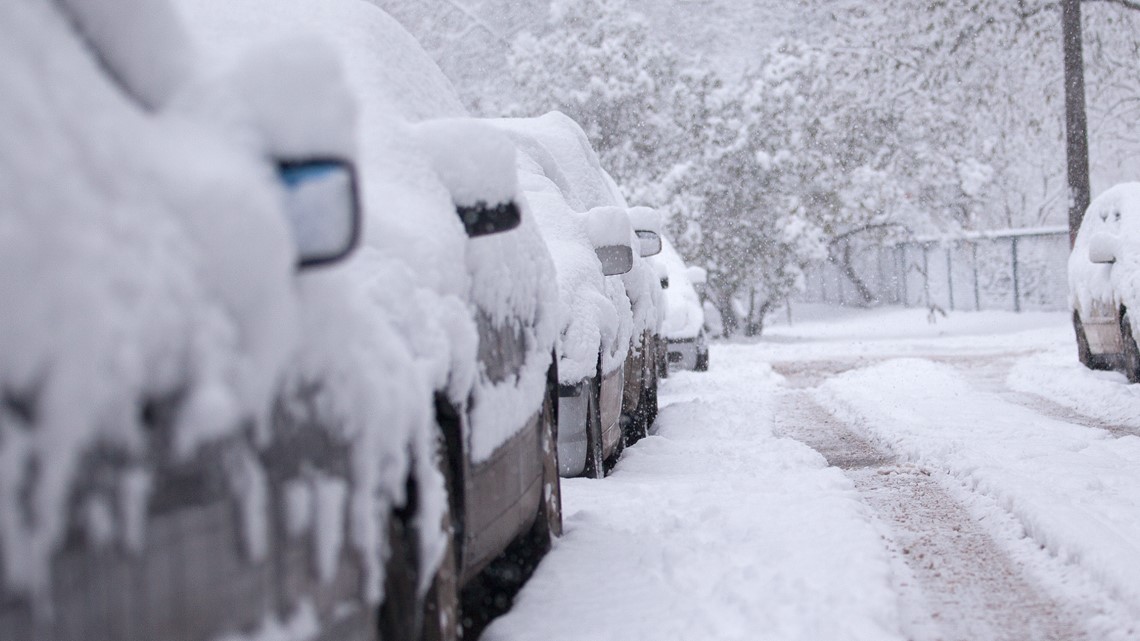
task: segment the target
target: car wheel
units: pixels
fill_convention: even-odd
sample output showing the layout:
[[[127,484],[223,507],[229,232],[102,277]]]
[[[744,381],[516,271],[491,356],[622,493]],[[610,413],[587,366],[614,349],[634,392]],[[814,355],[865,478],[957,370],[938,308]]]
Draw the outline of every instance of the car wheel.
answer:
[[[587,457],[584,475],[589,478],[603,478],[605,471],[603,445],[600,412],[600,382],[596,377],[589,384],[587,403]]]
[[[645,391],[645,397],[644,402],[646,409],[645,416],[647,436],[655,421],[658,413],[658,388],[659,378],[655,371],[650,384]]]
[[[545,546],[549,547],[550,539],[555,536],[560,536],[562,532],[562,520],[560,482],[557,447],[557,431],[558,419],[557,412],[558,394],[557,375],[553,365],[548,379],[546,395],[544,401],[542,419],[543,432],[541,436],[543,457],[543,499],[540,505],[540,511],[536,520],[535,529],[542,530],[539,537],[546,540]]]
[[[1088,368],[1094,370],[1106,370],[1110,369],[1110,364],[1102,358],[1092,354],[1084,328],[1078,312],[1074,310],[1073,315],[1073,324],[1076,337],[1078,356],[1079,361]]]
[[[1121,333],[1123,342],[1124,360],[1124,372],[1130,383],[1140,383],[1140,352],[1133,334],[1132,325],[1130,319],[1129,314],[1126,310],[1121,316]]]
[[[421,638],[425,641],[455,641],[459,638],[460,618],[460,610],[458,580],[458,567],[456,555],[455,534],[456,530],[450,509],[445,516],[447,547],[443,558],[425,598],[423,610],[423,631]]]
[[[458,637],[459,608],[455,551],[452,541],[454,530],[450,510],[445,510],[444,519],[448,541],[447,551],[434,576],[430,588],[422,601],[418,598],[420,547],[420,532],[414,524],[418,505],[415,483],[409,481],[407,493],[407,505],[391,512],[388,521],[389,556],[385,564],[384,589],[385,598],[378,611],[378,631],[382,639],[400,641],[455,641]]]
[[[707,352],[702,353],[698,353],[696,361],[694,368],[695,371],[704,372],[708,370],[709,364],[709,357]]]
[[[543,495],[534,521],[529,530],[517,536],[508,547],[477,576],[464,586],[462,597],[465,606],[463,625],[464,637],[477,638],[493,619],[509,611],[518,592],[550,549],[554,538],[562,533],[561,497],[557,455],[557,375],[549,379],[540,419],[543,475]]]

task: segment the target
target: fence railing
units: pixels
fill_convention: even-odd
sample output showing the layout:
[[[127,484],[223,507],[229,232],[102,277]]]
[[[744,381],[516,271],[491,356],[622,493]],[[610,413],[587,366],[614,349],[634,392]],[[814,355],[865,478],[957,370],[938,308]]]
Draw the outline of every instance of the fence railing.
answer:
[[[947,310],[1064,310],[1068,307],[1067,264],[1069,249],[1067,227],[1051,227],[973,233],[951,238],[920,238],[892,245],[870,246],[854,251],[852,263],[856,275],[871,294],[870,304],[899,304],[907,306],[937,306]],[[806,290],[794,299],[801,302],[820,302],[836,304],[868,304],[852,281],[838,264],[827,262],[811,267],[807,273]]]

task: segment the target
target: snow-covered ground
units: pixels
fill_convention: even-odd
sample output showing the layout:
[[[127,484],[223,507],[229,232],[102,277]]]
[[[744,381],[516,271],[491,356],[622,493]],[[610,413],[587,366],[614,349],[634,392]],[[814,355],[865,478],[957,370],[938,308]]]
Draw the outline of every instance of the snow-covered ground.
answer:
[[[482,638],[497,641],[536,639],[916,639],[1128,639],[1140,637],[1140,391],[1117,374],[1085,371],[1078,363],[1067,314],[955,313],[929,321],[926,310],[896,309],[865,311],[800,308],[757,341],[713,345],[709,373],[681,372],[662,382],[662,410],[653,436],[628,449],[612,475],[604,480],[564,480],[565,533],[519,595],[513,610],[493,623]]]

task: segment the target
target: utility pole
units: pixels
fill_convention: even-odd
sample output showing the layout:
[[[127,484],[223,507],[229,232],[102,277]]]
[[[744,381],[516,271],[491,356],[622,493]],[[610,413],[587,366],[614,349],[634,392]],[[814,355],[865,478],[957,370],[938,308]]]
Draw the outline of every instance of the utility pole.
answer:
[[[1066,128],[1066,152],[1069,214],[1068,219],[1070,248],[1074,241],[1084,213],[1090,203],[1089,156],[1085,99],[1080,0],[1061,0],[1064,62]]]

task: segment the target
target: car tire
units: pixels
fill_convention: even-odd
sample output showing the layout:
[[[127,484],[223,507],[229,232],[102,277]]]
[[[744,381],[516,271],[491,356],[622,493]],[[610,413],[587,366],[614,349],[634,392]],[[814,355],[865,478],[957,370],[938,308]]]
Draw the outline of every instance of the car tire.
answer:
[[[1131,323],[1128,311],[1124,311],[1121,315],[1121,333],[1123,345],[1123,366],[1125,375],[1130,383],[1140,383],[1140,349],[1137,345],[1133,332]]]
[[[646,427],[647,436],[656,419],[658,412],[658,396],[659,378],[655,370],[650,383],[645,392],[645,397],[644,401],[646,409],[645,415]]]
[[[459,606],[454,539],[454,527],[450,509],[446,509],[443,518],[448,543],[446,552],[433,578],[429,590],[421,601],[418,596],[420,553],[420,532],[415,525],[418,508],[417,491],[414,482],[409,481],[407,491],[407,505],[391,511],[388,522],[389,556],[385,563],[384,590],[385,597],[379,608],[377,625],[380,638],[397,641],[454,641],[458,640]]]
[[[466,607],[462,623],[465,638],[478,638],[493,619],[509,611],[516,595],[533,573],[535,569],[552,546],[554,538],[561,535],[562,529],[561,497],[557,455],[557,404],[558,394],[557,375],[552,368],[542,406],[540,444],[542,448],[543,492],[534,521],[527,531],[518,535],[503,552],[463,588],[462,600]]]
[[[588,385],[587,412],[587,454],[584,475],[589,478],[602,478],[605,474],[605,468],[600,411],[600,382],[596,376]]]
[[[557,446],[558,406],[558,381],[556,365],[552,365],[548,374],[547,388],[543,406],[541,443],[543,455],[543,497],[535,526],[535,530],[541,530],[539,538],[545,538],[547,548],[553,537],[560,536],[562,532],[561,492]]]
[[[1074,310],[1072,319],[1076,337],[1078,356],[1079,361],[1088,368],[1094,370],[1107,370],[1111,369],[1110,364],[1104,359],[1092,354],[1084,328],[1078,312]]]

